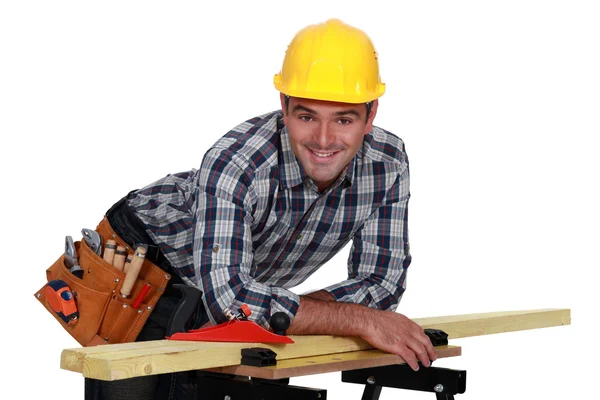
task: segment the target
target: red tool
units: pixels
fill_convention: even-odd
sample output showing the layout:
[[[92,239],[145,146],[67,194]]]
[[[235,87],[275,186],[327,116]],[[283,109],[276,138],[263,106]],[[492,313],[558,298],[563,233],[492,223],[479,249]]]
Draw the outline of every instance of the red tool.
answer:
[[[79,314],[72,291],[64,281],[60,280],[50,280],[45,289],[45,296],[50,306],[63,321],[69,325],[75,324],[78,320]]]
[[[192,330],[184,333],[180,332],[172,335],[167,339],[174,340],[199,341],[230,342],[265,343],[295,343],[292,339],[287,336],[278,335],[268,331],[254,322],[234,319],[234,320],[211,327],[202,329]]]
[[[269,331],[263,328],[254,322],[246,320],[251,314],[249,307],[245,304],[239,309],[237,315],[228,310],[225,313],[230,321],[211,327],[200,329],[193,329],[183,333],[181,327],[197,307],[200,300],[201,292],[196,289],[186,285],[177,285],[173,285],[183,291],[183,297],[178,308],[169,323],[169,327],[166,331],[175,331],[166,337],[171,340],[196,341],[231,342],[258,343],[295,343],[292,339],[284,335],[277,334]],[[289,319],[285,314],[287,325],[282,330],[280,326],[276,331],[281,332],[285,331],[289,325]]]
[[[138,309],[148,293],[151,287],[150,283],[146,283],[132,304],[131,308],[136,309]]]

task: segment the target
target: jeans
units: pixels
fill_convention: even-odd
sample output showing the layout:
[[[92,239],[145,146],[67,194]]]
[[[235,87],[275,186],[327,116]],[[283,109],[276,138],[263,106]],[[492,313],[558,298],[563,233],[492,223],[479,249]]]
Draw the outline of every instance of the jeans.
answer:
[[[85,378],[85,400],[147,400],[151,399],[162,400],[171,400],[196,399],[198,394],[194,371],[139,377],[115,381],[102,381]],[[147,256],[157,265],[173,276],[141,331],[136,342],[165,339],[167,324],[181,297],[180,292],[171,286],[175,283],[183,283],[162,253],[155,248],[154,252],[148,252]],[[114,231],[132,247],[137,243],[143,243],[156,246],[145,230],[143,224],[128,207],[124,197],[112,207],[106,215]],[[189,328],[198,328],[208,321],[208,318],[201,303]]]

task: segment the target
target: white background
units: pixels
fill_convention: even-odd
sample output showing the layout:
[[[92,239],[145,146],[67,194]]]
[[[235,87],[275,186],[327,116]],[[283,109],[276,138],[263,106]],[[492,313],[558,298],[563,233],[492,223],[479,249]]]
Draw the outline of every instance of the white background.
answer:
[[[80,237],[81,227],[94,228],[107,209],[124,194],[169,174],[198,167],[206,149],[236,123],[278,107],[278,94],[271,84],[291,37],[303,27],[335,16],[366,31],[375,43],[387,92],[381,99],[376,124],[399,135],[405,141],[411,168],[410,234],[413,259],[406,293],[398,310],[410,317],[546,308],[571,308],[572,326],[455,340],[450,343],[463,346],[463,356],[437,362],[438,366],[468,370],[467,392],[458,399],[590,399],[597,395],[597,341],[600,202],[598,191],[600,128],[600,15],[598,3],[591,1],[436,1],[402,2],[304,0],[293,2],[228,2],[84,1],[6,1],[0,7],[0,108],[2,203],[2,362],[0,398],[83,398],[83,377],[59,368],[61,350],[78,346],[32,296],[45,282],[45,269],[62,253],[65,235]],[[341,383],[337,373],[292,380],[292,384],[326,388],[330,399],[360,399],[362,387]],[[343,252],[298,290],[316,289],[344,278],[347,254]],[[384,388],[382,399],[433,399],[433,393],[412,393]]]

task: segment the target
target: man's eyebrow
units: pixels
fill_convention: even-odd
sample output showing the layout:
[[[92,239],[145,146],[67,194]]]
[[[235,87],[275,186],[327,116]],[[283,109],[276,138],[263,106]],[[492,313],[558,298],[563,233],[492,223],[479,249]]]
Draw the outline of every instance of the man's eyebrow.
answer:
[[[334,115],[337,116],[353,115],[357,118],[360,118],[359,112],[353,109],[348,109],[350,110],[344,110],[335,112]]]
[[[354,115],[356,118],[360,118],[360,116],[359,112],[353,109],[349,109],[347,110],[343,110],[334,112],[333,115],[336,116]],[[305,106],[301,105],[297,105],[295,106],[294,106],[292,111],[295,113],[301,111],[307,112],[308,113],[312,115],[317,115],[318,113],[314,110]]]
[[[316,111],[309,108],[305,106],[301,105],[295,105],[292,111],[295,113],[299,111],[303,111],[313,115],[316,115],[317,113]]]

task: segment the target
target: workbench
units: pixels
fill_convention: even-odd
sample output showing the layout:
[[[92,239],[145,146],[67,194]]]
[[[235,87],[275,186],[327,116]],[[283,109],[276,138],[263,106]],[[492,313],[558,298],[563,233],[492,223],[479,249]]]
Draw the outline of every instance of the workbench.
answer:
[[[103,380],[117,380],[149,375],[185,371],[197,371],[196,378],[202,390],[198,398],[226,400],[249,399],[326,399],[326,390],[291,386],[288,380],[294,377],[341,371],[343,382],[364,384],[363,400],[377,400],[383,387],[434,392],[437,399],[450,399],[466,390],[466,371],[437,368],[437,361],[430,368],[422,368],[417,372],[412,371],[399,356],[377,350],[359,337],[314,336],[290,336],[295,343],[283,344],[200,342],[165,340],[117,344],[63,350],[61,357],[61,368],[80,373],[87,378]],[[543,309],[535,310],[500,312],[412,319],[424,328],[444,331],[452,339],[525,330],[570,325],[570,309]],[[276,353],[277,365],[259,367],[241,364],[241,351],[249,348],[260,348]],[[456,345],[435,346],[438,359],[459,356],[462,349]]]

